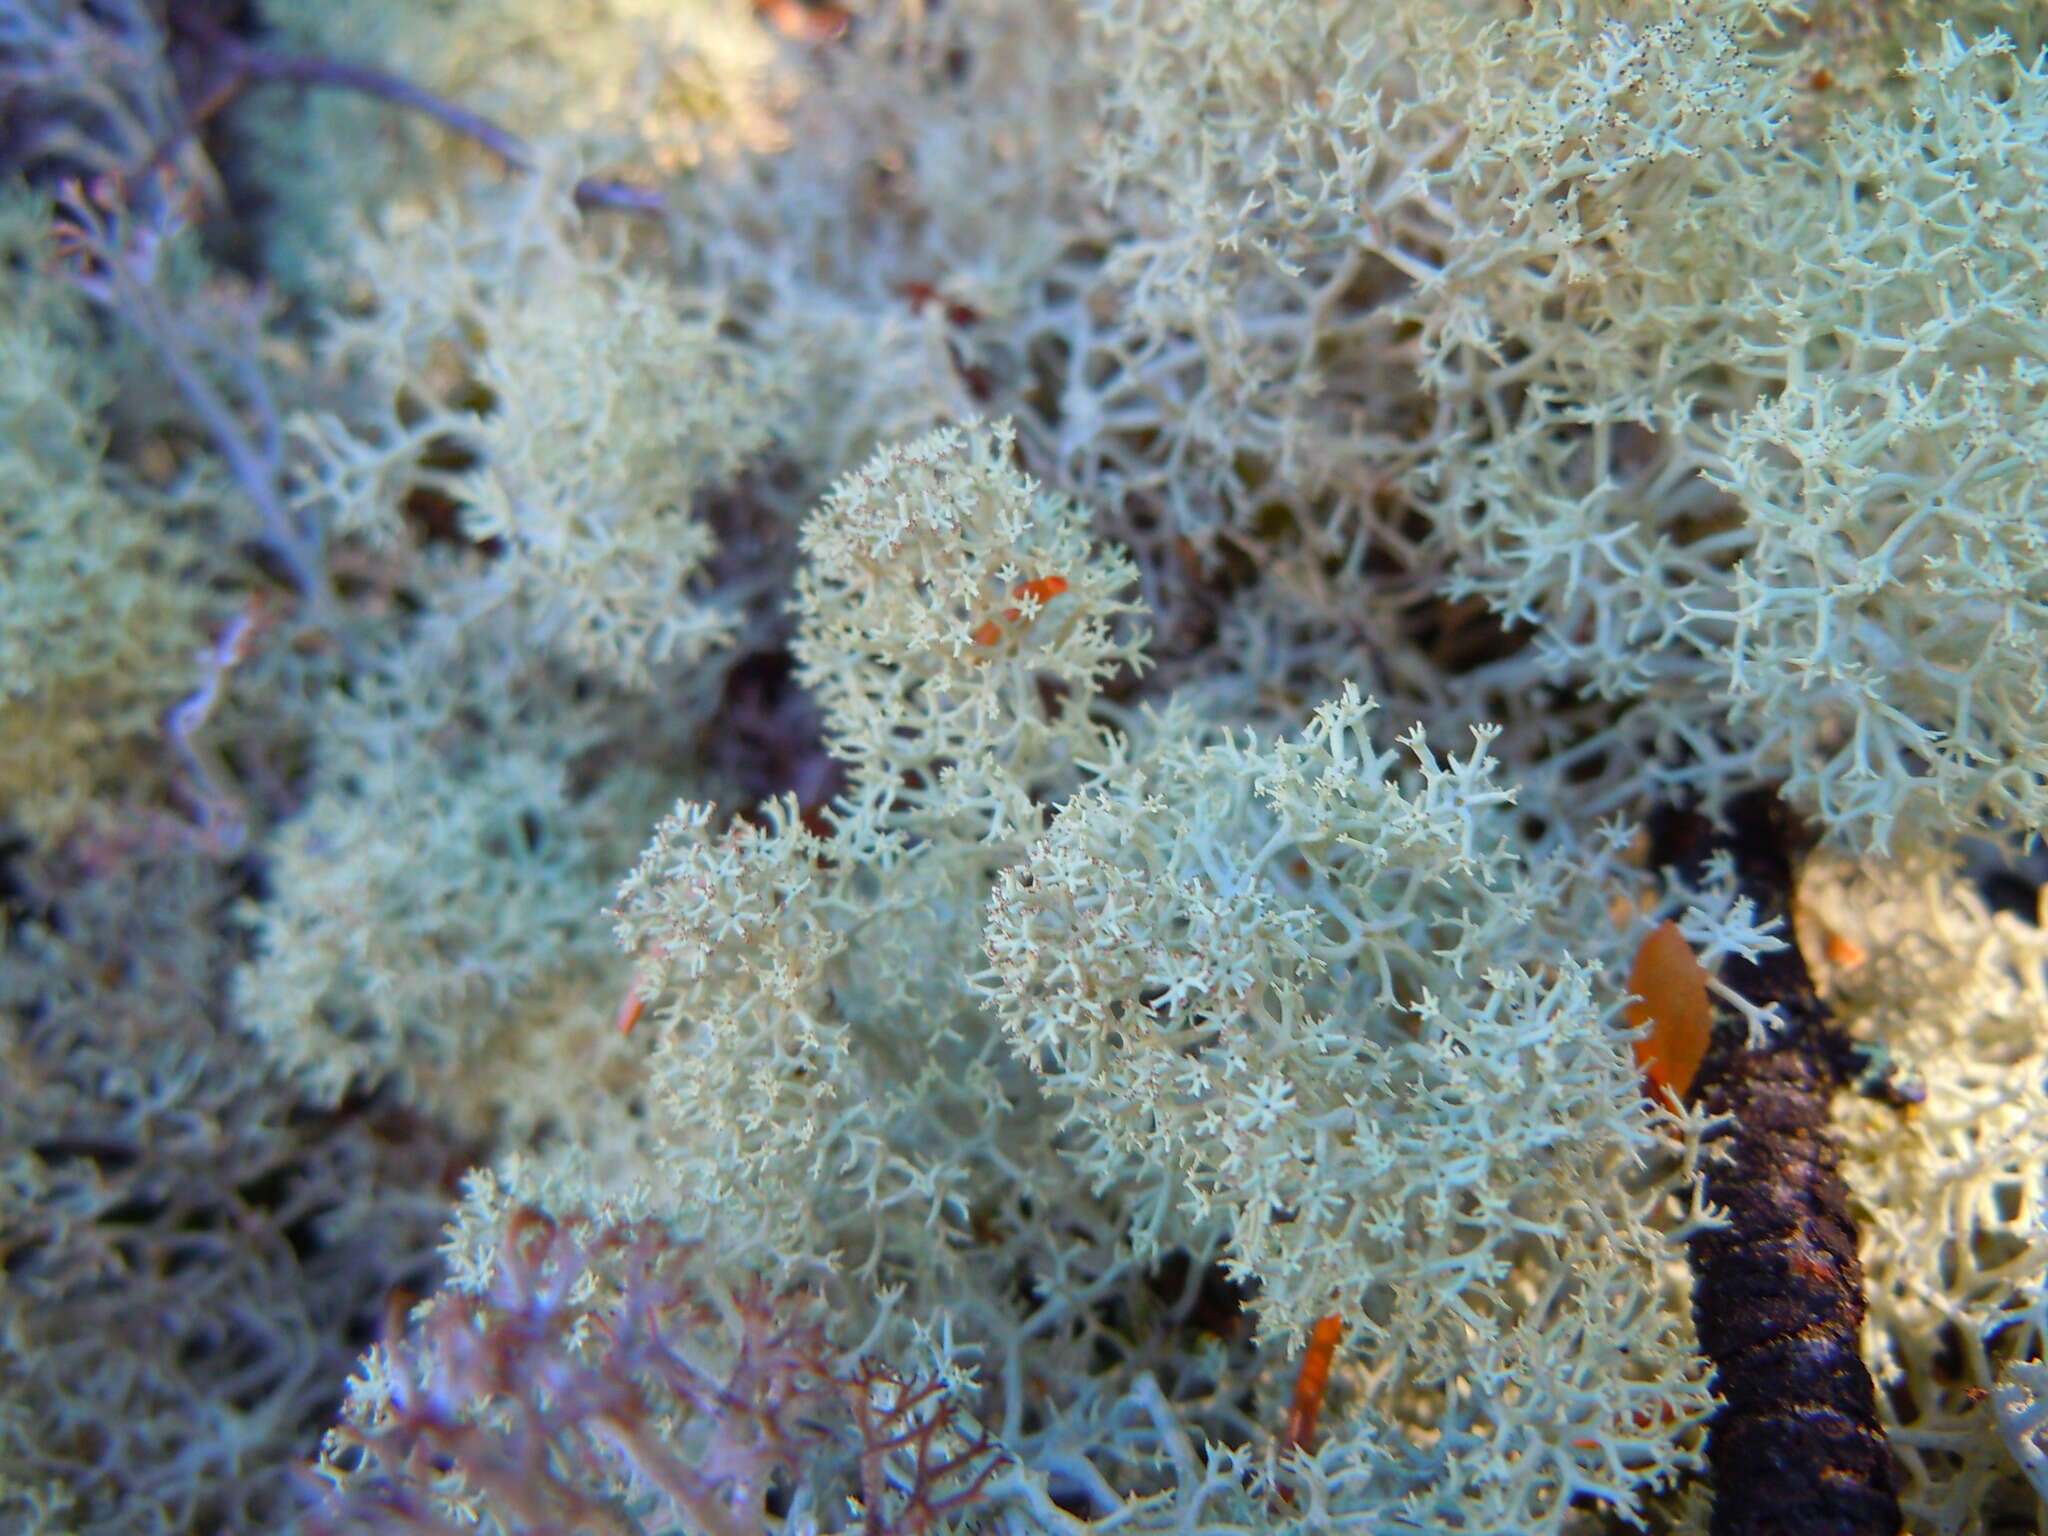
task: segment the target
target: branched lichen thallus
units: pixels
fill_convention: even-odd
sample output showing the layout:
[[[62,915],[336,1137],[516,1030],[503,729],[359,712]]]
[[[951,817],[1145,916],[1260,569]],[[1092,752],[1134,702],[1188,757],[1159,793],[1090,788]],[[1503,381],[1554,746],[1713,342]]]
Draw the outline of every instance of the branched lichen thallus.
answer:
[[[1717,1367],[1716,1390],[1723,1401],[1710,1423],[1707,1455],[1714,1489],[1713,1536],[1896,1536],[1902,1524],[1895,1469],[1858,1341],[1866,1309],[1858,1236],[1829,1121],[1830,1096],[1854,1079],[1854,1056],[1821,1000],[1795,943],[1750,959],[1732,955],[1720,968],[1723,987],[1779,1020],[1771,1040],[1753,1046],[1741,1011],[1721,1006],[1695,1087],[1695,1107],[1726,1122],[1709,1136],[1706,1190],[1727,1220],[1690,1238],[1695,1321],[1701,1346]],[[1694,811],[1661,810],[1650,823],[1656,862],[1688,884],[1699,882],[1713,853],[1731,857],[1738,893],[1756,904],[1758,920],[1788,919],[1798,824],[1774,793],[1760,790],[1728,803],[1722,829]]]

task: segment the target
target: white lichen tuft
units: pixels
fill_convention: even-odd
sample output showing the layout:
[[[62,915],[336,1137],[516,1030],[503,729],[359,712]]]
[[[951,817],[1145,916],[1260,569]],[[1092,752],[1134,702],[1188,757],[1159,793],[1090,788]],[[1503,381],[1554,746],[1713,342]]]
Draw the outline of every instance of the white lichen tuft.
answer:
[[[1993,1529],[1999,1510],[2034,1506],[2020,1491],[2008,1403],[2048,1347],[2048,1224],[2041,1169],[2048,1165],[2048,939],[2035,923],[1988,910],[1976,890],[1939,860],[1857,866],[1836,858],[1816,865],[1802,881],[1801,898],[1817,940],[1840,957],[1829,969],[1828,999],[1847,1026],[1925,1082],[1926,1101],[1907,1114],[1849,1095],[1837,1105],[1846,1144],[1845,1173],[1857,1202],[1869,1307],[1864,1346],[1879,1385],[1878,1403],[1902,1469],[1904,1506],[1915,1530],[1972,1533]]]
[[[1343,1443],[1319,1461],[1342,1508],[1382,1518],[1402,1500],[1492,1530],[1556,1530],[1574,1495],[1597,1492],[1633,1509],[1636,1493],[1615,1491],[1617,1468],[1635,1491],[1663,1485],[1695,1461],[1688,1437],[1712,1402],[1684,1314],[1671,1309],[1654,1278],[1674,1254],[1656,1213],[1687,1176],[1644,1105],[1611,982],[1560,948],[1547,922],[1605,923],[1595,892],[1513,852],[1511,796],[1484,751],[1440,758],[1416,731],[1395,750],[1373,744],[1370,705],[1350,691],[1318,710],[1299,740],[1198,743],[1181,735],[1069,800],[1025,858],[1000,876],[989,910],[990,999],[1014,1047],[1068,1112],[1072,1151],[1100,1187],[1161,1165],[1174,1171],[1191,1219],[1225,1219],[1231,1268],[1257,1285],[1261,1324],[1297,1336],[1318,1316],[1341,1313],[1368,1373]],[[1441,1436],[1400,1475],[1367,1447],[1426,1405]]]
[[[1143,634],[1132,621],[1135,570],[1123,552],[1092,543],[1081,508],[1043,489],[1013,465],[1014,435],[1008,423],[940,431],[881,453],[837,485],[800,535],[807,563],[795,586],[801,676],[824,710],[833,751],[851,767],[851,799],[884,807],[891,822],[931,829],[963,817],[993,837],[1013,837],[1033,822],[1031,794],[1069,785],[1108,748],[1096,701],[1106,683],[1141,664]]]

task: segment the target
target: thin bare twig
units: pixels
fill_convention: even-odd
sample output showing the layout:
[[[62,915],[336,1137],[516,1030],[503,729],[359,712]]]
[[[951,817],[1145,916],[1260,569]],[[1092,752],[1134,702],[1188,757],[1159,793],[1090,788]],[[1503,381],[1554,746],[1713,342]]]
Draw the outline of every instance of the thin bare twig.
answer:
[[[164,301],[158,280],[159,253],[178,227],[179,216],[165,172],[162,185],[116,189],[111,178],[66,188],[54,237],[69,281],[82,294],[128,325],[156,356],[257,511],[263,530],[263,546],[316,612],[324,612],[327,596],[323,534],[314,520],[294,516],[285,499],[282,433],[266,381],[248,358],[230,355],[228,362],[246,396],[239,410],[208,375],[188,330]],[[257,418],[254,433],[243,423],[244,408]]]
[[[197,96],[180,128],[153,152],[144,172],[164,163],[207,122],[253,86],[271,84],[348,90],[429,117],[451,131],[476,143],[512,169],[528,174],[538,167],[535,152],[523,138],[484,115],[453,102],[400,75],[370,65],[316,55],[286,53],[252,44],[207,19],[189,18],[183,24],[218,65],[216,75]],[[657,215],[665,212],[665,202],[653,189],[612,178],[591,176],[579,179],[571,192],[578,207]]]

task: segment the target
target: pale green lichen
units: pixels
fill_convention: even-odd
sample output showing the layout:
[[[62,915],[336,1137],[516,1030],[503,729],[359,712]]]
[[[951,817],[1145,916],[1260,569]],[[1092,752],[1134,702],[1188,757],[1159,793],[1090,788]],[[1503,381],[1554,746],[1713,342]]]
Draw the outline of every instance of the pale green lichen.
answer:
[[[695,504],[766,447],[777,394],[770,369],[721,337],[716,313],[689,313],[686,297],[654,276],[630,271],[578,232],[574,210],[527,195],[457,218],[452,209],[361,245],[357,266],[367,290],[359,312],[338,317],[330,346],[335,365],[361,371],[361,406],[352,415],[327,414],[301,423],[314,468],[301,492],[340,529],[386,540],[400,535],[407,497],[431,487],[456,501],[462,535],[499,552],[463,601],[515,603],[543,646],[640,689],[730,640],[742,614],[732,597],[710,597],[704,568],[719,543]]]
[[[984,431],[943,430],[883,453],[838,484],[800,537],[809,564],[797,577],[794,600],[801,625],[793,646],[804,681],[823,708],[834,754],[850,766],[854,800],[875,803],[892,825],[930,831],[958,818],[986,825],[992,837],[1012,837],[1031,820],[1030,796],[1065,785],[1107,749],[1109,736],[1095,715],[1103,687],[1140,663],[1142,638],[1130,623],[1135,568],[1117,551],[1091,547],[1080,507],[1041,489],[1011,466],[1015,435],[1007,422]]]
[[[163,795],[174,771],[164,744],[163,714],[202,679],[198,654],[238,607],[223,565],[208,548],[207,503],[153,487],[109,456],[110,434],[104,415],[118,388],[118,362],[94,334],[83,301],[40,268],[50,233],[49,213],[21,191],[0,192],[0,467],[0,798],[11,818],[40,831],[59,831],[100,801],[144,803]]]
[[[2003,1517],[2035,1523],[2045,1508],[2018,1476],[2038,1473],[2008,1447],[2010,1394],[2036,1370],[2048,1338],[2048,1234],[2041,1170],[2048,1165],[2048,945],[2038,921],[1995,912],[1943,861],[1857,865],[1835,858],[1808,870],[1800,895],[1812,923],[1836,936],[1828,997],[1848,1026],[1923,1079],[1928,1098],[1906,1118],[1872,1101],[1844,1099],[1839,1117],[1847,1147],[1845,1173],[1858,1205],[1869,1305],[1864,1347],[1880,1386],[1879,1404],[1904,1474],[1902,1493],[1915,1529],[1946,1532],[1988,1531]]]
[[[0,561],[28,603],[0,612],[9,823],[109,860],[88,829],[125,796],[154,838],[191,838],[159,810],[182,785],[158,728],[235,611],[265,623],[219,691],[209,750],[248,806],[255,854],[232,1012],[311,1099],[441,1116],[490,1153],[448,1240],[452,1286],[364,1366],[345,1436],[480,1430],[426,1470],[397,1439],[328,1461],[336,1497],[405,1530],[450,1514],[509,1532],[535,1507],[780,1532],[882,1523],[1034,1533],[1705,1528],[1696,1468],[1709,1399],[1678,1255],[1699,1126],[1640,1101],[1618,980],[1651,906],[1626,823],[1669,795],[1781,784],[1843,858],[1809,879],[1807,905],[1870,952],[1829,979],[1837,1008],[1928,1078],[1925,1109],[1843,1108],[1873,1299],[1867,1336],[1916,1536],[2039,1522],[2041,946],[1930,860],[1987,823],[2012,842],[2048,821],[2041,425],[2043,22],[2022,6],[1849,0],[1311,0],[1295,6],[1048,0],[866,5],[830,40],[818,14],[736,0],[328,7],[280,0],[272,45],[355,54],[499,118],[530,141],[523,170],[382,104],[258,93],[228,115],[287,176],[259,243],[301,304],[205,355],[295,406],[279,487],[326,538],[319,622],[282,591],[254,609],[212,558],[245,532],[187,411],[37,270],[40,210],[7,248]],[[841,1350],[877,1353],[867,1409],[916,1380],[1004,1458],[967,1507],[919,1522],[899,1443],[858,1489],[843,1439],[813,1468],[671,1399],[635,1355],[602,1397],[610,1330],[644,1321],[627,1234],[693,1255],[677,1338],[726,1373],[745,1296],[795,1296]],[[586,1309],[531,1355],[604,1411],[552,1421],[532,1378],[482,1379],[463,1349],[516,1334],[520,1307],[487,1301],[535,1207],[582,1244],[560,1272]],[[1713,878],[1663,901],[1707,960],[1773,941]],[[1283,1438],[1303,1330],[1346,1320],[1314,1444]],[[136,1507],[156,1499],[184,1440],[136,1434]],[[630,177],[659,219],[575,202],[587,174]],[[27,1498],[121,1503],[116,1486],[42,1471]],[[710,1447],[730,1474],[710,1500],[673,1463]],[[52,1155],[28,1145],[18,1186],[49,1206]],[[28,1445],[34,1408],[0,1387],[0,1432]],[[516,1426],[545,1478],[485,1456]],[[0,90],[36,59],[0,39]],[[47,944],[79,996],[90,958]],[[77,13],[121,42],[128,7]]]
[[[598,1081],[634,1053],[607,1026],[626,976],[590,920],[629,846],[620,831],[653,811],[652,785],[629,765],[595,784],[578,778],[576,762],[605,739],[598,709],[545,666],[526,666],[503,621],[476,619],[460,634],[431,627],[363,663],[317,710],[317,761],[310,802],[269,843],[275,896],[247,909],[256,952],[234,979],[239,1016],[314,1100],[330,1103],[396,1075],[414,1095],[473,1131],[493,1130],[515,1145],[542,1123],[575,1124],[579,1107],[553,1102],[565,1059]]]

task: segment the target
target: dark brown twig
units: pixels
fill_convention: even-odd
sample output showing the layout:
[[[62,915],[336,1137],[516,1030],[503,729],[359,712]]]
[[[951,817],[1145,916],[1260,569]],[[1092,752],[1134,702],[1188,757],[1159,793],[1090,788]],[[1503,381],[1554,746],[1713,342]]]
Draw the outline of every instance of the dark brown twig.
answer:
[[[1713,1037],[1694,1087],[1696,1107],[1727,1122],[1709,1136],[1706,1191],[1728,1220],[1688,1240],[1695,1280],[1694,1311],[1701,1346],[1715,1363],[1721,1405],[1710,1425],[1707,1455],[1714,1488],[1713,1536],[1893,1536],[1902,1528],[1895,1470],[1858,1340],[1866,1309],[1857,1235],[1829,1121],[1830,1096],[1847,1081],[1837,1032],[1796,946],[1723,963],[1720,981],[1750,1004],[1774,1011],[1781,1025],[1767,1045],[1751,1047],[1745,1017],[1717,1008]],[[1797,823],[1773,793],[1760,790],[1731,802],[1722,831],[1694,812],[1664,811],[1651,819],[1655,862],[1697,885],[1712,853],[1731,855],[1738,887],[1764,918],[1781,918],[1788,936]]]
[[[450,101],[397,74],[368,65],[324,56],[285,53],[252,44],[207,19],[188,16],[181,25],[200,45],[213,73],[197,91],[180,128],[155,150],[141,172],[145,175],[169,161],[201,127],[252,87],[267,84],[344,89],[429,117],[449,130],[476,143],[514,170],[530,174],[538,165],[534,151],[523,138],[484,115]],[[572,194],[577,206],[586,210],[601,208],[639,214],[661,214],[666,205],[655,190],[611,178],[587,176],[578,180]]]

